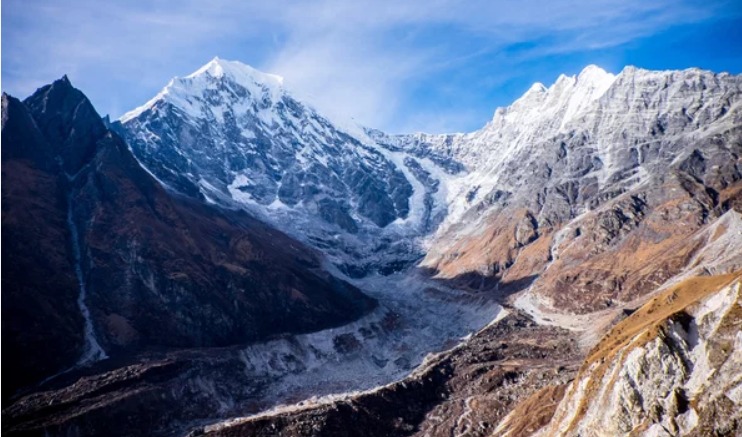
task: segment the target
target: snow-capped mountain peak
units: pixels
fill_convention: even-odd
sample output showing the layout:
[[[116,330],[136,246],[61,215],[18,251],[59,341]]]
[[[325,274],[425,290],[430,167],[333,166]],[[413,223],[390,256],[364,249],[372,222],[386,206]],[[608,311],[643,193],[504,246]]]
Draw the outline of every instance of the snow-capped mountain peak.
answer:
[[[507,108],[498,108],[491,122],[499,127],[504,122],[518,125],[539,123],[543,120],[559,121],[558,126],[563,127],[567,123],[583,109],[605,93],[615,80],[616,76],[595,65],[588,65],[579,74],[570,76],[560,75],[553,85],[547,88],[541,83],[534,83],[527,92]]]
[[[192,79],[205,75],[215,78],[220,78],[227,76],[233,80],[241,84],[255,83],[274,88],[279,88],[283,86],[284,78],[278,75],[263,72],[256,69],[251,66],[238,61],[230,61],[215,57],[209,62],[185,78]]]
[[[524,94],[521,98],[521,99],[526,98],[529,96],[542,94],[547,91],[547,88],[543,83],[539,82],[535,82]]]
[[[174,106],[187,113],[197,116],[225,99],[233,102],[249,100],[254,102],[262,101],[264,106],[268,106],[279,99],[286,91],[283,84],[284,80],[281,76],[262,72],[246,64],[236,61],[228,61],[216,57],[192,73],[182,78],[178,77],[173,78],[155,97],[143,105],[125,114],[120,118],[120,122],[125,123],[137,117],[149,109],[153,108],[160,102]],[[221,114],[214,114],[217,118]]]
[[[602,68],[594,64],[590,64],[583,68],[583,69],[577,76],[579,80],[588,80],[592,79],[599,80],[609,80],[609,78],[613,78],[615,76],[613,74],[608,72]]]
[[[245,208],[278,227],[317,246],[334,248],[346,264],[346,253],[366,264],[374,259],[368,252],[396,252],[395,256],[384,258],[410,261],[418,256],[411,238],[429,231],[444,214],[445,172],[440,162],[427,155],[423,157],[375,141],[361,128],[351,123],[328,118],[287,91],[280,76],[263,73],[242,63],[215,58],[190,75],[174,79],[152,100],[121,118],[122,129],[139,161],[171,189],[231,207]]]
[[[511,105],[497,109],[491,121],[480,130],[465,134],[431,135],[424,136],[402,135],[397,141],[401,148],[433,151],[452,158],[466,166],[468,174],[455,186],[449,186],[448,215],[437,231],[441,235],[452,229],[462,236],[461,223],[470,222],[472,234],[481,228],[476,221],[462,218],[469,211],[473,211],[470,217],[482,217],[481,211],[489,209],[496,199],[507,198],[501,202],[512,204],[514,198],[538,200],[531,209],[539,210],[549,195],[570,206],[557,211],[546,209],[539,221],[550,223],[566,220],[593,207],[596,198],[607,199],[647,181],[650,176],[671,164],[675,158],[687,156],[695,140],[680,142],[677,137],[702,138],[728,131],[739,111],[740,78],[697,69],[678,71],[650,71],[627,66],[616,76],[592,64],[577,75],[561,75],[548,89],[537,83]],[[562,195],[558,190],[579,186],[584,188],[570,188],[569,195]]]

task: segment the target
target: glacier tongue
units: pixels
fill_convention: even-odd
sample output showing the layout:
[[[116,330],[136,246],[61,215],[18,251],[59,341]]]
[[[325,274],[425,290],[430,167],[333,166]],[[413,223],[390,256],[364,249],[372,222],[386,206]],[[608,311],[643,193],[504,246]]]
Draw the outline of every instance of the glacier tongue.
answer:
[[[323,331],[287,337],[249,346],[240,353],[247,373],[251,381],[260,381],[263,386],[261,397],[261,408],[272,407],[289,399],[305,399],[355,390],[365,390],[402,378],[423,362],[428,354],[449,348],[467,335],[482,328],[492,321],[503,317],[508,313],[492,300],[454,290],[423,277],[402,272],[386,276],[374,275],[351,282],[381,302],[380,307],[371,314],[350,324]]]

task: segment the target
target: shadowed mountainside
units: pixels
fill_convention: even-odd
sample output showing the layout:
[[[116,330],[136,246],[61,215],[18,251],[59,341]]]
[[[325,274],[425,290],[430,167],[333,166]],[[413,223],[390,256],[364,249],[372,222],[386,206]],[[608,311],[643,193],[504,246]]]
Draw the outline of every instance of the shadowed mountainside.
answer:
[[[349,322],[371,310],[376,303],[354,287],[324,272],[318,253],[242,213],[223,210],[167,193],[138,163],[126,145],[116,134],[108,131],[88,100],[64,78],[38,90],[23,103],[5,94],[2,101],[3,255],[3,351],[14,360],[7,362],[3,399],[7,399],[14,391],[80,363],[155,347],[209,347],[257,341],[275,334],[312,331]]]

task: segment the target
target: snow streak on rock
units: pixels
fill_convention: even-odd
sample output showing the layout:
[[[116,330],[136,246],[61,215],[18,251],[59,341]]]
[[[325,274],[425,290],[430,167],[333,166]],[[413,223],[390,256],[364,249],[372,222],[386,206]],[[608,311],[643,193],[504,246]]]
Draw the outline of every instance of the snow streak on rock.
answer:
[[[94,327],[89,308],[86,303],[87,287],[85,277],[82,266],[82,256],[80,248],[79,235],[74,219],[72,194],[67,196],[67,222],[69,230],[73,256],[74,260],[74,269],[79,285],[79,294],[77,303],[84,320],[84,337],[85,343],[82,354],[78,361],[77,365],[80,366],[104,359],[109,358],[96,338]]]

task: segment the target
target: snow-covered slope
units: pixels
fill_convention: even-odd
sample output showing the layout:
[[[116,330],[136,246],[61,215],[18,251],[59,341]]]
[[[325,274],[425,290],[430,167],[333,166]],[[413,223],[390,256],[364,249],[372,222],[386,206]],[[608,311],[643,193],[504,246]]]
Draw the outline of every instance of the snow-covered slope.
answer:
[[[420,257],[414,238],[433,229],[445,214],[445,179],[458,168],[454,165],[442,167],[431,159],[417,157],[410,153],[381,147],[352,123],[331,121],[292,96],[278,76],[262,73],[244,64],[216,58],[191,75],[173,79],[154,99],[121,117],[122,131],[140,161],[165,184],[175,190],[228,206],[246,208],[274,225],[320,248],[350,274],[364,274],[369,265],[382,269],[391,269]]]
[[[657,289],[663,282],[688,269],[699,244],[692,236],[731,209],[741,210],[739,190],[742,171],[742,77],[693,69],[681,71],[650,71],[627,67],[615,77],[590,67],[575,78],[563,77],[548,89],[536,86],[510,107],[497,110],[491,123],[473,134],[440,136],[405,136],[393,138],[398,148],[419,152],[429,150],[462,162],[468,169],[466,176],[449,183],[448,215],[429,243],[421,265],[436,272],[439,277],[458,280],[460,286],[479,287],[483,278],[513,290],[527,281],[531,301],[550,312],[589,313],[624,304]]]
[[[432,153],[463,163],[468,169],[467,176],[450,189],[448,217],[440,232],[473,218],[464,214],[474,208],[478,217],[504,194],[524,204],[545,206],[538,222],[563,221],[595,207],[590,201],[602,202],[647,180],[651,175],[664,172],[671,163],[691,153],[696,140],[722,134],[741,123],[740,106],[742,91],[742,77],[696,69],[677,71],[650,71],[628,66],[615,76],[591,64],[575,77],[562,75],[548,89],[538,82],[510,106],[497,109],[492,120],[480,130],[465,134],[428,135],[424,134],[403,135],[388,139],[403,150]]]
[[[359,277],[371,271],[391,272],[425,255],[423,266],[452,275],[476,271],[487,274],[502,268],[470,264],[446,268],[464,253],[454,243],[479,236],[493,216],[504,212],[524,219],[536,235],[564,224],[649,181],[675,163],[691,158],[700,141],[729,140],[730,131],[740,124],[741,77],[693,69],[681,71],[650,71],[627,67],[616,76],[591,65],[575,76],[562,76],[549,88],[537,83],[509,107],[496,109],[493,119],[481,129],[467,134],[425,135],[392,135],[327,118],[292,96],[279,77],[262,73],[242,63],[215,59],[187,77],[174,79],[152,100],[121,118],[122,129],[136,155],[154,175],[175,190],[225,205],[247,208],[267,221],[322,250],[345,272]],[[712,177],[726,184],[740,173],[723,153],[699,151],[700,159]]]

